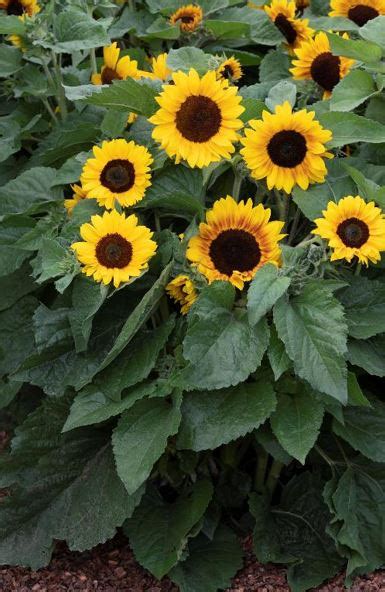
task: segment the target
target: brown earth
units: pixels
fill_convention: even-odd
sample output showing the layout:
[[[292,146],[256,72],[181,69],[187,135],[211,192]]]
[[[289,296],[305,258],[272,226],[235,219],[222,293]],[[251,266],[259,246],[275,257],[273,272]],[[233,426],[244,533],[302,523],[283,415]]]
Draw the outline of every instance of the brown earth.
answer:
[[[24,568],[14,567],[0,569],[0,592],[62,592],[66,591],[99,592],[178,592],[177,588],[166,578],[160,582],[156,580],[136,562],[126,540],[121,535],[112,540],[89,551],[81,553],[68,551],[65,544],[59,543],[49,566],[36,572]],[[285,569],[277,566],[258,564],[251,553],[247,553],[244,567],[233,580],[232,587],[225,592],[291,592],[286,582]],[[350,592],[385,592],[385,570],[357,580],[352,587]],[[344,590],[342,574],[327,584],[316,589],[320,592],[340,592]]]

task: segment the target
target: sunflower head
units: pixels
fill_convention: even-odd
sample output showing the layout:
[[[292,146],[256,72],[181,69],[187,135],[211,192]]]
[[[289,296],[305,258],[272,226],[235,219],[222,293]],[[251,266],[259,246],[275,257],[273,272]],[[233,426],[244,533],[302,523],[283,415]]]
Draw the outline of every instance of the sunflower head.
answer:
[[[73,210],[74,208],[79,202],[87,197],[86,193],[80,185],[79,185],[73,184],[75,185],[71,185],[71,187],[74,193],[73,194],[72,198],[64,200],[64,205],[67,211],[68,215],[72,215]]]
[[[299,14],[302,14],[305,9],[309,6],[310,6],[310,0],[295,0],[296,8]]]
[[[296,10],[296,3],[292,0],[272,0],[271,4],[264,7],[265,11],[285,38],[287,47],[292,51],[296,48],[300,46],[303,41],[309,38],[314,34],[314,30],[308,26],[308,19],[299,19],[295,18]]]
[[[240,61],[232,57],[223,61],[216,71],[219,79],[229,81],[237,81],[241,78],[243,74]]]
[[[289,102],[277,106],[274,114],[263,111],[261,120],[251,120],[249,123],[252,129],[245,129],[246,137],[241,139],[243,146],[241,153],[254,179],[266,178],[268,188],[284,189],[289,194],[296,184],[306,191],[310,183],[323,182],[327,173],[324,158],[333,157],[325,148],[325,143],[331,140],[332,134],[329,130],[325,130],[314,118],[315,113],[304,110],[293,113]]]
[[[174,279],[166,286],[166,290],[170,297],[176,302],[180,304],[182,314],[187,314],[192,305],[197,298],[197,293],[193,281],[186,275],[181,274]]]
[[[75,252],[79,261],[83,265],[82,272],[89,276],[93,276],[96,281],[108,284],[112,282],[116,288],[122,283],[139,276],[148,269],[148,261],[155,253],[157,246],[152,239],[153,234],[147,227],[138,225],[138,218],[134,215],[126,216],[115,211],[106,212],[102,215],[93,215],[90,223],[83,224],[79,230],[83,241],[74,243],[70,246]]]
[[[303,42],[299,48],[294,51],[297,59],[293,61],[293,67],[290,71],[295,79],[300,80],[309,79],[317,83],[324,90],[324,98],[329,98],[334,88],[338,82],[348,74],[355,61],[351,59],[340,56],[335,56],[332,54],[328,37],[326,33],[322,32],[317,34],[314,38]],[[343,34],[344,39],[349,39],[348,34]]]
[[[168,53],[163,53],[155,57],[151,58],[151,63],[152,71],[156,79],[165,81],[171,77],[172,71],[167,64]]]
[[[354,256],[358,258],[359,262],[368,265],[369,261],[376,263],[381,259],[380,252],[385,250],[385,219],[380,208],[376,207],[374,202],[367,203],[359,196],[349,196],[342,198],[338,203],[329,202],[327,209],[323,211],[323,217],[315,220],[316,227],[312,232],[327,240],[329,245],[333,250],[331,261],[345,259],[350,262]]]
[[[0,0],[0,9],[4,9],[7,15],[12,15],[21,17],[22,15],[32,16],[36,14],[41,10],[37,0]]]
[[[175,12],[171,15],[170,20],[170,25],[175,25],[179,23],[181,31],[185,33],[189,33],[195,31],[201,23],[203,18],[203,13],[202,8],[198,5],[193,4],[189,4],[181,7]]]
[[[115,41],[109,46],[103,48],[103,60],[104,62],[100,74],[93,74],[91,80],[94,85],[110,85],[115,80],[123,80],[130,77],[136,79],[141,78],[138,68],[137,60],[133,60],[128,56],[120,57],[120,50]]]
[[[95,146],[93,150],[94,158],[87,160],[82,171],[81,180],[82,186],[88,198],[95,198],[101,206],[112,209],[116,201],[123,207],[131,206],[142,199],[148,186],[151,186],[150,175],[150,169],[153,159],[149,151],[143,146],[137,145],[132,141],[128,142],[122,138],[109,141],[104,141],[101,147]]]
[[[280,249],[278,243],[284,236],[281,232],[284,223],[277,221],[270,222],[271,211],[260,204],[254,208],[251,198],[246,202],[237,203],[231,196],[215,201],[212,210],[208,211],[206,217],[206,222],[200,224],[198,235],[189,240],[186,256],[210,282],[217,280],[229,281],[238,288],[242,289],[245,281],[250,281],[261,266],[268,262],[278,265],[280,261]]]
[[[173,74],[173,84],[163,86],[163,92],[156,99],[160,106],[159,110],[148,120],[155,125],[152,135],[170,157],[174,157],[178,164],[183,158],[192,167],[204,167],[223,158],[229,158],[235,149],[233,144],[237,141],[238,137],[237,131],[244,125],[238,118],[245,109],[240,105],[242,99],[237,93],[237,87],[230,87],[226,81],[217,80],[215,71],[209,71],[201,79],[194,69],[187,74],[178,71]]]
[[[369,21],[381,15],[385,15],[385,0],[331,0],[330,3],[331,11],[329,12],[329,16],[334,17],[345,17],[351,20],[360,27],[364,25]]]

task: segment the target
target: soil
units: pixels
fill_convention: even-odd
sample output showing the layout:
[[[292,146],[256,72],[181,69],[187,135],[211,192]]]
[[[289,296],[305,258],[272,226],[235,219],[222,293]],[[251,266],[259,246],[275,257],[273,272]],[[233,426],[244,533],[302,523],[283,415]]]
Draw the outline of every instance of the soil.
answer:
[[[145,570],[140,567],[134,558],[127,541],[123,536],[117,535],[114,539],[89,551],[81,553],[69,551],[63,543],[58,543],[52,561],[48,567],[35,572],[25,568],[9,567],[0,569],[0,592],[71,592],[75,591],[90,592],[179,592],[177,588],[166,578],[160,582],[156,580]],[[232,587],[225,592],[291,592],[286,581],[285,569],[277,566],[259,564],[250,552],[247,552],[244,567],[233,580]],[[354,592],[385,592],[385,571],[380,571],[363,578],[357,579],[350,590]],[[315,590],[319,592],[340,592],[345,590],[343,583],[343,574]]]

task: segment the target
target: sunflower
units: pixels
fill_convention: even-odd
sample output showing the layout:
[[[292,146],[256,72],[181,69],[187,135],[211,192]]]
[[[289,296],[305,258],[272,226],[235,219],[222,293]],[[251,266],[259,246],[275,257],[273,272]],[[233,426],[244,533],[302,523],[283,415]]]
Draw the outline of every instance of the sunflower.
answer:
[[[152,71],[156,79],[165,81],[172,75],[172,70],[168,67],[167,63],[168,53],[163,53],[158,56],[151,58],[151,63]]]
[[[143,146],[137,145],[132,141],[128,142],[122,138],[109,141],[104,141],[101,147],[95,146],[93,152],[95,158],[87,160],[82,171],[81,180],[82,186],[88,198],[96,198],[100,205],[109,209],[114,208],[115,200],[122,206],[131,206],[143,198],[146,188],[151,185],[149,168],[154,160],[148,150]]]
[[[197,293],[194,284],[190,278],[186,275],[179,275],[174,279],[166,286],[166,290],[170,297],[176,302],[180,304],[182,314],[187,314],[187,313],[197,298]]]
[[[334,17],[345,17],[351,20],[359,26],[363,26],[369,21],[381,15],[385,15],[385,0],[331,0],[330,5],[332,10],[329,12],[329,16]]]
[[[209,71],[201,79],[195,70],[191,69],[189,73],[177,72],[172,75],[174,84],[164,85],[162,94],[156,99],[161,108],[148,120],[156,125],[151,136],[160,143],[162,147],[170,157],[175,157],[177,164],[184,158],[191,167],[204,167],[223,158],[229,158],[235,149],[233,145],[238,139],[237,131],[244,125],[238,117],[243,113],[244,109],[240,104],[243,99],[237,93],[237,88],[229,86],[227,82],[216,80],[216,71]]]
[[[202,21],[203,17],[203,13],[202,8],[198,5],[189,4],[181,7],[176,12],[171,15],[170,20],[170,25],[175,25],[179,23],[181,31],[187,33],[195,31]]]
[[[70,246],[76,253],[78,259],[83,265],[82,272],[89,276],[93,276],[96,281],[106,284],[112,282],[116,288],[122,283],[139,276],[148,269],[148,262],[155,252],[158,245],[151,239],[153,234],[147,227],[138,225],[138,218],[134,215],[126,216],[114,210],[101,215],[93,215],[90,223],[86,223],[81,226],[80,233],[83,241],[74,243]]]
[[[261,120],[252,120],[248,122],[253,129],[245,129],[246,137],[241,139],[244,146],[241,152],[253,178],[258,179],[267,178],[267,185],[270,190],[275,187],[290,193],[296,184],[306,191],[310,183],[323,182],[327,173],[324,158],[331,158],[332,154],[327,152],[324,144],[332,139],[332,134],[329,130],[325,130],[314,118],[315,113],[304,110],[293,113],[289,102],[277,106],[274,114],[263,111]]]
[[[71,185],[71,187],[74,192],[72,198],[64,200],[64,205],[67,211],[68,215],[72,214],[74,208],[79,202],[87,197],[87,195],[83,188],[79,185],[74,184],[76,185]]]
[[[109,46],[103,48],[103,55],[104,63],[100,74],[93,74],[91,80],[94,85],[109,85],[115,80],[123,80],[131,77],[138,80],[141,77],[136,60],[131,60],[130,56],[126,56],[119,58],[120,54],[120,50],[117,46],[116,41]]]
[[[23,16],[24,15],[32,16],[36,14],[40,11],[40,7],[38,4],[37,0],[0,0],[0,9],[4,9],[7,15]]]
[[[296,7],[294,0],[272,0],[271,5],[263,7],[266,12],[275,25],[286,39],[288,48],[292,51],[301,45],[301,43],[309,38],[314,34],[314,30],[308,26],[308,19],[295,19]]]
[[[296,8],[299,13],[302,14],[305,9],[309,6],[310,6],[310,0],[295,0]]]
[[[302,43],[300,47],[294,51],[298,59],[293,61],[294,66],[290,71],[293,75],[294,79],[301,80],[307,79],[315,81],[324,91],[324,99],[329,97],[337,83],[348,74],[355,61],[351,59],[340,56],[334,56],[331,52],[329,40],[325,32],[319,32],[314,39],[310,39]],[[348,34],[343,34],[344,39],[349,39]]]
[[[359,196],[348,196],[343,198],[338,203],[329,202],[326,210],[322,212],[324,217],[315,220],[316,228],[312,232],[328,240],[328,244],[333,250],[331,261],[345,259],[349,262],[356,256],[360,262],[368,265],[369,261],[376,263],[381,259],[380,251],[385,251],[385,218],[380,208],[376,207],[374,202],[367,203]]]
[[[260,204],[254,207],[251,198],[246,202],[237,203],[231,196],[215,201],[213,209],[206,213],[206,223],[201,223],[199,227],[199,234],[189,240],[186,256],[209,281],[220,280],[230,281],[237,288],[242,289],[245,281],[250,281],[261,266],[268,262],[278,265],[280,261],[280,249],[278,243],[285,235],[280,234],[284,222],[277,221],[269,222],[271,211]]]
[[[241,65],[239,61],[233,57],[230,57],[222,62],[222,63],[216,70],[218,78],[223,80],[238,81],[243,75]]]

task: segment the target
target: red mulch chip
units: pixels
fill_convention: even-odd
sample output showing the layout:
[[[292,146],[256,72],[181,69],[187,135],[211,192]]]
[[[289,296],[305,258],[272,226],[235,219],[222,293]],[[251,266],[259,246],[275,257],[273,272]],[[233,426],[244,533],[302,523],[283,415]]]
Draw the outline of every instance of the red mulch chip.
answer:
[[[63,591],[104,592],[178,592],[177,588],[166,578],[160,582],[156,580],[136,562],[126,541],[121,535],[91,551],[81,553],[70,552],[63,543],[59,543],[49,567],[35,572],[25,568],[13,567],[0,569],[0,592],[59,592]],[[226,592],[291,592],[286,581],[285,569],[272,565],[262,565],[256,562],[252,554],[248,552],[245,561],[245,566],[234,579],[233,584]],[[352,587],[350,592],[385,592],[385,572],[377,572],[366,577],[357,579]],[[317,588],[318,592],[339,592],[345,590],[343,583],[343,575],[337,577],[327,584]]]

